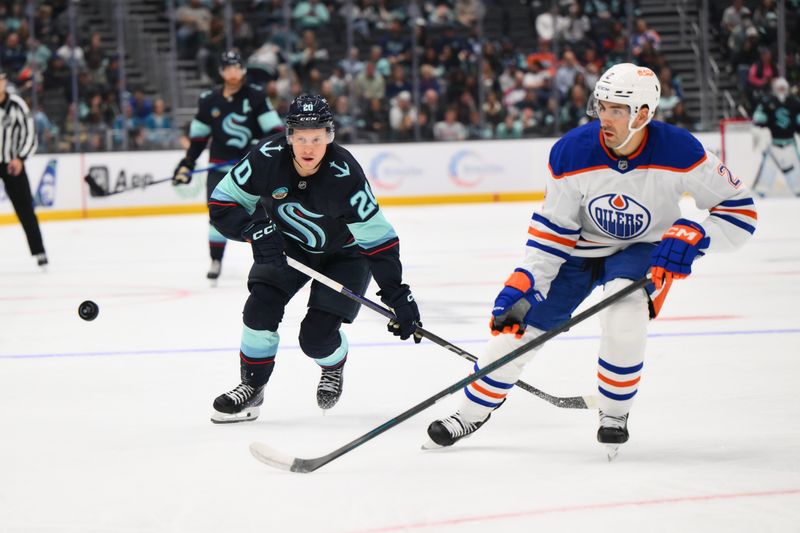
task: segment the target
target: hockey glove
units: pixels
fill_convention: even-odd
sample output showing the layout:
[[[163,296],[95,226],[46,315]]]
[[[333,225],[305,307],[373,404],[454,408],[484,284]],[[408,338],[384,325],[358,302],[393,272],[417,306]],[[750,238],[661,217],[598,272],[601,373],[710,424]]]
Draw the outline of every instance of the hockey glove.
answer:
[[[172,184],[176,186],[179,185],[188,185],[192,179],[192,173],[196,163],[184,157],[178,164],[173,174],[172,180]]]
[[[251,244],[253,254],[254,262],[260,264],[271,265],[278,268],[288,268],[284,247],[284,242],[279,230],[273,222],[259,221],[249,225],[243,230],[242,235],[243,240]]]
[[[399,336],[401,340],[405,340],[412,336],[415,343],[421,343],[422,335],[416,331],[416,326],[422,326],[420,319],[420,314],[416,303],[408,285],[402,284],[394,293],[391,297],[388,297],[383,290],[379,291],[378,295],[385,304],[392,308],[397,318],[396,320],[392,319],[387,326],[388,331],[394,335]]]
[[[700,224],[686,219],[678,219],[664,234],[661,241],[657,246],[652,255],[651,266],[652,280],[657,290],[661,290],[663,283],[669,285],[673,279],[684,279],[691,273],[691,264],[698,255],[703,255],[703,250],[709,246],[710,238],[705,236],[705,231]]]
[[[523,336],[526,325],[525,318],[533,307],[545,299],[540,292],[534,289],[534,277],[524,269],[517,268],[505,283],[505,286],[496,298],[490,321],[490,328],[493,336],[503,333],[514,333],[517,339]]]

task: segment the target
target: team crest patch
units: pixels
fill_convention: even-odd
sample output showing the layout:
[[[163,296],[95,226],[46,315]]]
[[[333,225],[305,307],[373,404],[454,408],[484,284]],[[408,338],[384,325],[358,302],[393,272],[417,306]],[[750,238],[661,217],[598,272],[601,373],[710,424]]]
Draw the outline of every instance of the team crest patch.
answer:
[[[624,240],[633,239],[643,234],[648,230],[652,218],[649,210],[632,198],[623,194],[611,193],[594,198],[588,205],[589,216],[602,232],[614,238]]]
[[[284,187],[280,187],[276,189],[271,194],[274,199],[278,200],[286,198],[288,194],[288,188]]]

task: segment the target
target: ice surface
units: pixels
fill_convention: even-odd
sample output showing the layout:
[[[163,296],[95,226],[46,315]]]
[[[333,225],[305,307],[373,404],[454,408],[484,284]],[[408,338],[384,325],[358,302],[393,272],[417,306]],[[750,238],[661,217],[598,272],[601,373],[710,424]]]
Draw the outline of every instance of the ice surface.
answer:
[[[755,239],[739,252],[706,256],[689,279],[675,283],[661,319],[651,324],[644,376],[629,425],[631,439],[612,464],[595,439],[597,412],[558,409],[518,388],[484,428],[452,449],[420,451],[428,422],[455,409],[452,396],[309,475],[286,472],[256,462],[247,449],[256,440],[294,457],[323,456],[463,378],[470,363],[432,343],[401,343],[385,332],[385,320],[366,308],[346,331],[351,343],[343,399],[323,418],[314,399],[319,370],[298,348],[297,335],[307,292],[301,293],[287,308],[277,364],[257,422],[220,426],[209,423],[212,398],[238,383],[238,348],[250,255],[248,246],[234,243],[228,250],[218,288],[210,288],[207,279],[206,223],[203,215],[45,223],[43,231],[51,265],[43,274],[29,256],[20,226],[0,226],[0,532],[192,532],[593,531],[799,531],[800,525],[800,245],[796,200],[759,201],[760,225]],[[412,285],[427,329],[477,355],[487,337],[487,316],[496,291],[521,258],[532,204],[516,203],[384,209],[401,236],[406,281]],[[521,378],[552,394],[568,396],[595,392],[598,322],[592,319],[548,343]],[[89,323],[78,318],[77,305],[88,298],[100,304],[99,318]]]

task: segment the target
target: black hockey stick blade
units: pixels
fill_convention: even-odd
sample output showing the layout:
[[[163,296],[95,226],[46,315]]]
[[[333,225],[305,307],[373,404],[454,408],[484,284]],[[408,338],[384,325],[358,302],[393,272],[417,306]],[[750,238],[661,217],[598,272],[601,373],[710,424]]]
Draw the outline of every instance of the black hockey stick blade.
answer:
[[[287,256],[287,263],[292,267],[345,296],[365,306],[391,320],[396,318],[393,312],[389,309],[363,296],[348,289],[341,284],[297,261]],[[591,409],[597,406],[593,396],[557,397],[549,394],[519,379],[515,384],[517,386],[557,407],[576,409]],[[416,331],[425,338],[465,359],[474,363],[478,360],[475,356],[418,325]]]
[[[645,287],[650,281],[649,275],[638,280],[561,324],[530,341],[476,372],[464,378],[391,419],[376,427],[360,437],[325,455],[316,458],[306,459],[290,456],[263,443],[255,442],[250,445],[250,452],[257,460],[275,468],[301,473],[308,473],[314,471],[421,412],[448,396],[510,362],[527,352],[540,346],[554,337],[580,323],[627,296]]]
[[[92,197],[105,197],[124,193],[135,190],[144,190],[148,187],[154,185],[173,181],[172,176],[163,178],[146,183],[142,186],[128,187],[114,191],[107,191],[101,187],[91,175],[85,175],[84,180],[88,184],[90,191]],[[208,167],[193,170],[190,174],[195,174],[215,170],[221,167],[238,162],[236,160],[232,160],[212,165]]]

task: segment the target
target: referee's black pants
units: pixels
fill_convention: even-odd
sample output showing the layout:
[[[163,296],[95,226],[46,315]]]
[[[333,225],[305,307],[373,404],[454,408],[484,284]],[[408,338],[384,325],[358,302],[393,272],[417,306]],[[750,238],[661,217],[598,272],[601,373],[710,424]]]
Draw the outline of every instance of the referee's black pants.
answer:
[[[32,256],[45,252],[37,218],[35,214],[29,180],[24,167],[19,175],[13,176],[8,173],[7,164],[0,162],[0,176],[3,180],[6,192],[24,229]]]

